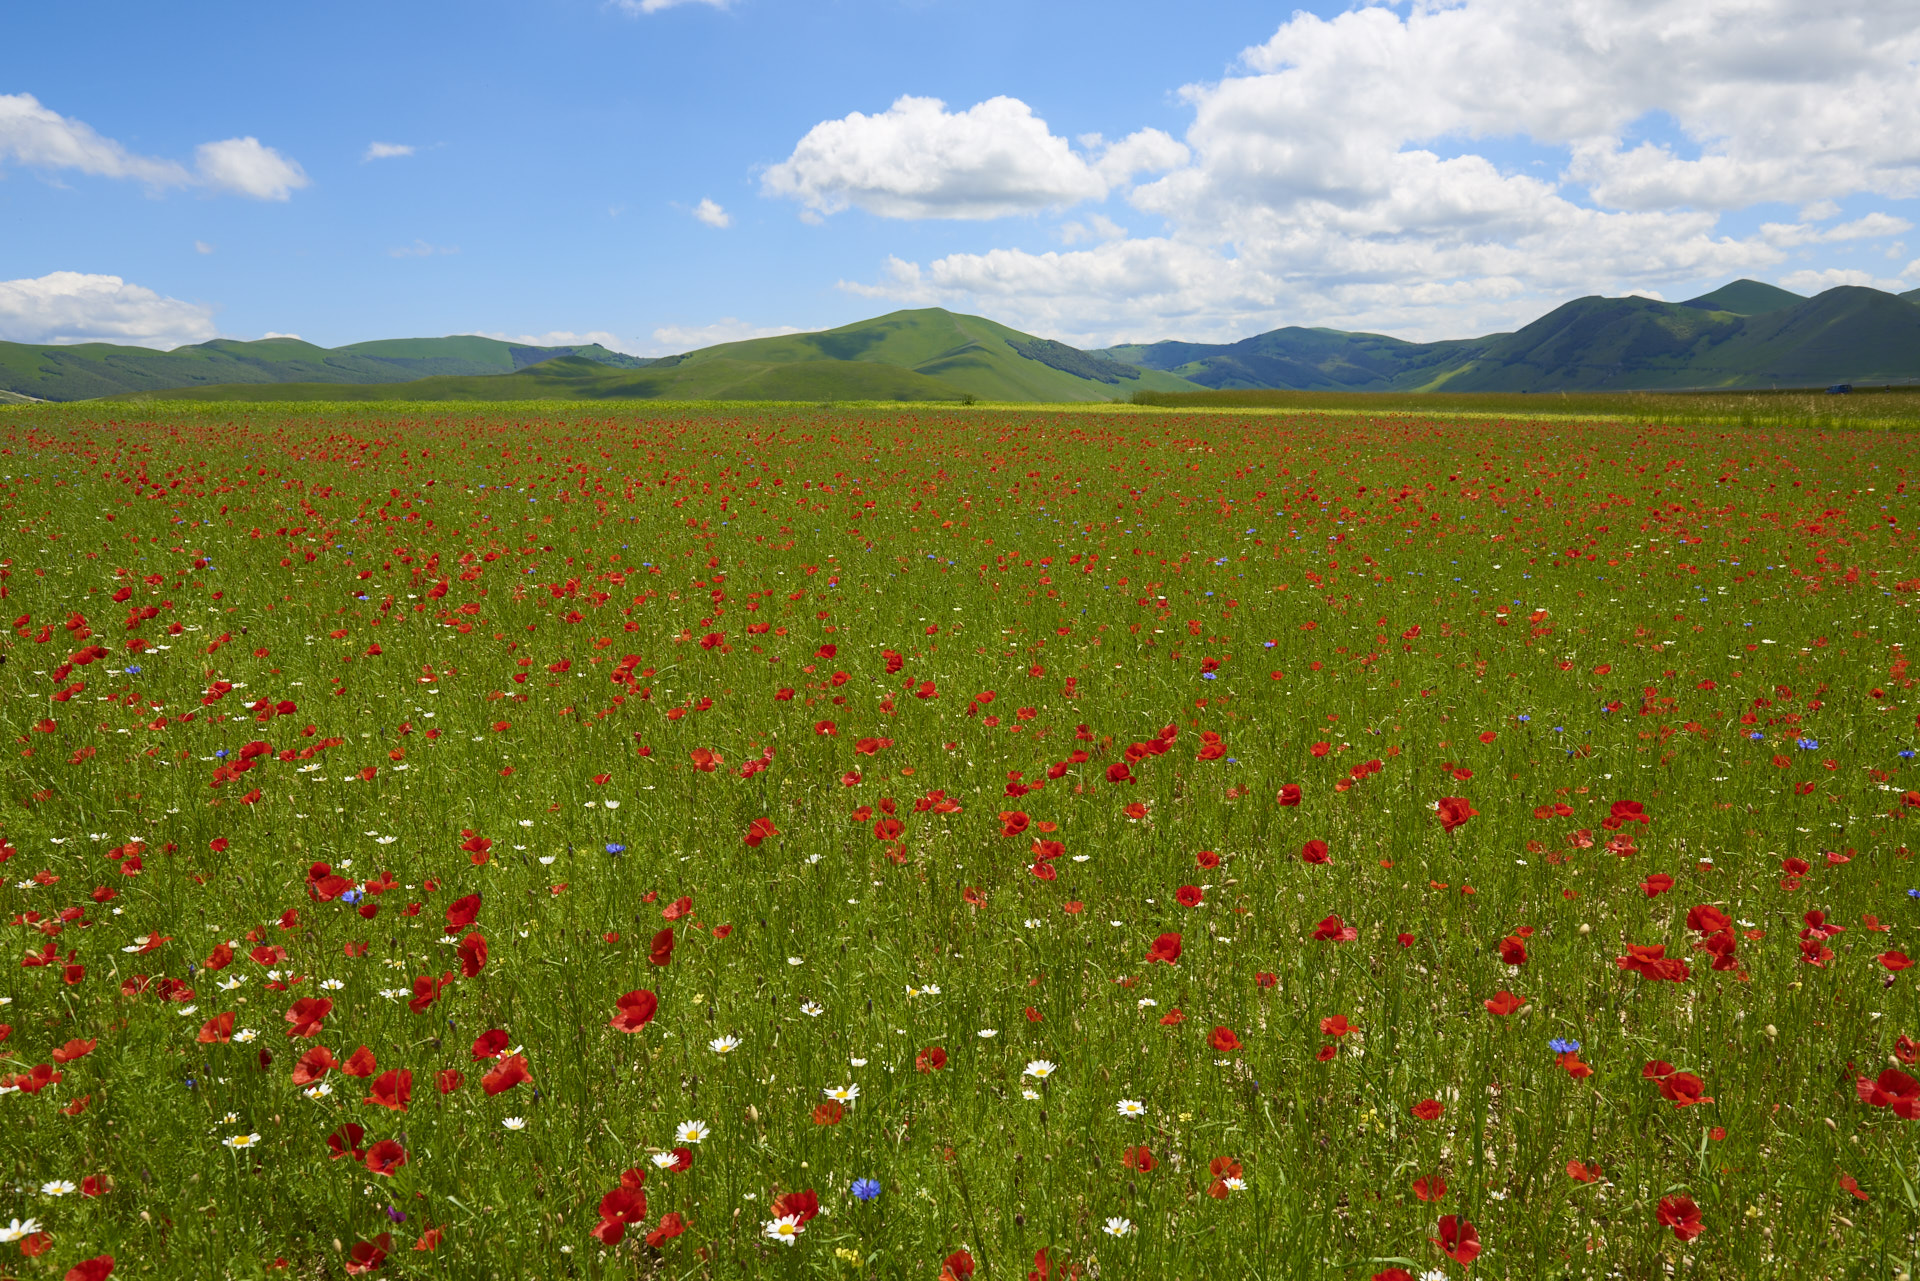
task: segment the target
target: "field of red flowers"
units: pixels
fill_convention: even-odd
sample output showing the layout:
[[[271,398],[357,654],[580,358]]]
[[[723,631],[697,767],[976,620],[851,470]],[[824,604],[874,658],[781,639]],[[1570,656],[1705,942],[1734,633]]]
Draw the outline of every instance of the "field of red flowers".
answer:
[[[1915,778],[1918,437],[1866,432],[1416,418],[820,409],[278,413],[78,408],[0,414],[0,839],[12,948],[0,989],[0,1274],[21,1277],[1170,1277],[1907,1277],[1920,1231],[1919,779]]]

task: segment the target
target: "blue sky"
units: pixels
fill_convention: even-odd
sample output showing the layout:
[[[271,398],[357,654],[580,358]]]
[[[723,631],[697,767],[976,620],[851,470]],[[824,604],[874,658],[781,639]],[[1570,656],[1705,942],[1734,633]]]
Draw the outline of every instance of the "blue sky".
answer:
[[[1811,292],[1835,283],[1920,287],[1920,260],[1906,238],[1915,205],[1916,15],[1900,7],[1755,0],[1676,40],[1668,0],[1638,6],[1479,0],[1436,6],[1013,3],[943,0],[692,0],[642,12],[639,1],[552,0],[519,4],[267,6],[42,5],[9,13],[9,44],[25,50],[0,81],[0,339],[171,342],[292,332],[322,344],[467,331],[531,337],[592,334],[631,352],[665,352],[750,332],[830,326],[906,305],[949,305],[1075,342],[1228,337],[1297,322],[1438,338],[1513,326],[1574,295],[1639,290],[1679,299],[1744,274]],[[1807,49],[1806,24],[1826,42],[1783,72],[1744,31]],[[374,143],[411,150],[370,159]]]

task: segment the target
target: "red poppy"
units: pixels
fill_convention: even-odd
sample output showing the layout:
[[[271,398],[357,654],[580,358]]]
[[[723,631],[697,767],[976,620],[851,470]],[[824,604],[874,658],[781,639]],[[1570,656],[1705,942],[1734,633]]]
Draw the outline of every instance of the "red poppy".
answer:
[[[469,978],[477,977],[488,961],[488,943],[483,935],[476,931],[465,936],[458,945],[457,950],[462,976]]]
[[[337,1160],[349,1156],[358,1161],[365,1157],[360,1145],[365,1133],[363,1127],[355,1123],[348,1122],[327,1137],[326,1142],[331,1152],[331,1159]]]
[[[1276,803],[1282,806],[1294,807],[1300,805],[1302,793],[1300,785],[1289,784],[1281,786],[1276,797]]]
[[[446,1095],[456,1091],[464,1084],[465,1078],[463,1073],[457,1069],[445,1069],[438,1073],[435,1078],[436,1088],[440,1094]]]
[[[370,1094],[362,1102],[402,1112],[408,1111],[412,1090],[412,1073],[410,1069],[393,1070],[389,1069],[373,1082]]]
[[[287,1012],[285,1018],[290,1026],[286,1035],[293,1038],[304,1038],[316,1035],[322,1028],[324,1020],[331,1011],[333,1003],[328,997],[298,999]]]
[[[1483,1004],[1490,1013],[1498,1017],[1506,1017],[1525,1004],[1524,998],[1518,997],[1510,992],[1504,990],[1497,993],[1495,997],[1484,1001]]]
[[[1175,1026],[1184,1022],[1186,1017],[1179,1007],[1171,1008],[1168,1013],[1160,1018],[1159,1023],[1164,1026]]]
[[[1499,947],[1500,958],[1504,964],[1516,966],[1527,964],[1528,955],[1524,941],[1520,937],[1509,936],[1501,940]]]
[[[413,1252],[428,1252],[437,1251],[444,1242],[444,1232],[442,1228],[430,1226],[424,1229],[413,1246]]]
[[[779,834],[769,817],[754,819],[749,825],[743,837],[744,843],[750,848],[758,848],[766,839]]]
[[[947,1053],[942,1047],[935,1046],[922,1050],[916,1057],[915,1064],[917,1072],[926,1073],[941,1070],[946,1066],[948,1059]]]
[[[645,1237],[646,1243],[649,1247],[657,1249],[667,1241],[681,1235],[685,1230],[685,1221],[678,1212],[670,1212],[663,1215],[658,1226]]]
[[[1278,976],[1271,972],[1256,972],[1256,984],[1259,988],[1266,989],[1276,987],[1278,983]]]
[[[844,1105],[836,1100],[828,1100],[815,1107],[812,1113],[812,1122],[817,1125],[837,1125],[844,1117]]]
[[[413,996],[408,1003],[408,1007],[411,1012],[418,1014],[430,1007],[452,981],[452,973],[447,973],[437,980],[429,975],[417,976],[413,983]]]
[[[636,1033],[654,1018],[658,1005],[657,997],[652,991],[642,989],[629,992],[616,1000],[616,1015],[608,1024],[615,1029],[625,1033]],[[503,1046],[506,1037],[502,1034]]]
[[[1208,870],[1218,867],[1221,861],[1220,856],[1212,850],[1202,850],[1195,854],[1196,863],[1200,868]]]
[[[482,1084],[486,1096],[491,1097],[501,1093],[521,1083],[530,1082],[531,1076],[525,1055],[515,1054],[505,1059],[497,1067],[483,1075]]]
[[[1444,831],[1451,832],[1464,824],[1472,817],[1478,815],[1479,811],[1473,809],[1468,799],[1460,797],[1442,797],[1438,803],[1437,812]]]
[[[665,966],[670,962],[675,944],[675,933],[669,926],[657,932],[651,940],[649,956],[650,962],[656,966]]]
[[[819,1213],[818,1197],[812,1189],[787,1193],[773,1198],[771,1209],[772,1218],[793,1216],[802,1227]]]
[[[671,1163],[664,1168],[672,1172],[684,1172],[690,1169],[693,1163],[693,1152],[691,1148],[684,1146],[674,1148],[669,1155],[673,1158]]]
[[[1229,1053],[1242,1049],[1242,1044],[1235,1033],[1225,1026],[1216,1026],[1209,1036],[1209,1044],[1216,1053]]]
[[[1568,1175],[1576,1181],[1587,1183],[1597,1181],[1601,1176],[1601,1167],[1596,1164],[1587,1166],[1577,1159],[1570,1159],[1565,1167]]]
[[[1314,839],[1306,842],[1302,847],[1301,856],[1303,862],[1315,865],[1323,865],[1329,863],[1329,848],[1326,841],[1318,839]]]
[[[1154,1170],[1158,1164],[1147,1145],[1122,1148],[1122,1163],[1125,1168],[1145,1173]]]
[[[1463,1266],[1469,1266],[1481,1251],[1477,1230],[1473,1224],[1450,1214],[1441,1218],[1438,1225],[1439,1237],[1429,1239],[1449,1258]]]
[[[74,1265],[64,1276],[63,1281],[102,1281],[113,1272],[115,1264],[113,1256],[104,1254],[83,1261]]]
[[[1414,1118],[1426,1121],[1431,1121],[1440,1117],[1444,1111],[1444,1106],[1436,1100],[1430,1098],[1418,1102],[1410,1108],[1410,1113]]]
[[[1704,1082],[1696,1075],[1684,1072],[1673,1072],[1660,1078],[1658,1089],[1662,1097],[1672,1101],[1677,1109],[1695,1105],[1714,1102],[1712,1098],[1703,1096]]]
[[[1616,959],[1616,965],[1620,970],[1636,972],[1647,980],[1681,982],[1691,976],[1691,968],[1682,959],[1665,957],[1665,944],[1651,945],[1628,945],[1628,955]]]
[[[662,918],[669,922],[677,920],[691,913],[693,901],[691,896],[682,896],[662,910]]]
[[[1881,954],[1877,958],[1878,962],[1889,971],[1897,973],[1911,967],[1913,963],[1907,955],[1898,951],[1891,950]]]
[[[476,920],[482,902],[480,894],[470,894],[453,901],[446,910],[447,932],[451,933],[469,926]]]
[[[236,1014],[229,1012],[224,1012],[206,1021],[198,1033],[197,1040],[201,1044],[230,1043]]]
[[[504,1030],[491,1029],[475,1039],[471,1048],[473,1062],[493,1061],[505,1052],[510,1042],[510,1038]]]
[[[1875,1079],[1859,1078],[1856,1084],[1856,1092],[1861,1101],[1875,1108],[1891,1108],[1895,1114],[1905,1119],[1920,1120],[1920,1082],[1897,1069],[1885,1069]]]
[[[375,1056],[367,1046],[361,1045],[340,1068],[345,1075],[363,1079],[371,1076],[377,1067]]]
[[[1163,933],[1156,938],[1150,947],[1145,958],[1147,963],[1161,962],[1169,964],[1177,964],[1182,951],[1181,935],[1177,933]]]
[[[364,1163],[369,1172],[376,1175],[391,1176],[393,1172],[408,1163],[408,1154],[398,1142],[389,1139],[377,1142],[365,1151]]]
[[[1663,873],[1655,873],[1642,882],[1641,888],[1648,898],[1656,897],[1673,888],[1675,881],[1671,876]]]
[[[1698,1237],[1704,1230],[1699,1209],[1690,1197],[1681,1195],[1664,1197],[1657,1206],[1657,1218],[1660,1223],[1670,1228],[1680,1241],[1690,1241]]]
[[[1318,923],[1312,938],[1317,941],[1348,942],[1357,940],[1357,928],[1347,925],[1339,915],[1330,915]]]
[[[292,1080],[295,1085],[303,1087],[323,1078],[331,1068],[337,1065],[331,1051],[325,1046],[315,1046],[307,1051],[297,1060],[292,1073]]]
[[[1319,1024],[1321,1034],[1336,1037],[1343,1037],[1353,1030],[1347,1016],[1341,1015],[1324,1017]]]
[[[1407,1270],[1396,1266],[1388,1268],[1373,1275],[1370,1281],[1415,1281],[1413,1274]]]
[[[970,1253],[964,1248],[949,1255],[944,1261],[939,1281],[964,1281],[975,1273],[975,1263]]]
[[[1423,1202],[1434,1202],[1443,1198],[1449,1185],[1439,1175],[1417,1178],[1412,1185],[1412,1189],[1419,1200]]]
[[[1199,887],[1190,885],[1182,885],[1177,889],[1175,897],[1177,902],[1184,906],[1193,907],[1201,905],[1203,901],[1203,892]]]

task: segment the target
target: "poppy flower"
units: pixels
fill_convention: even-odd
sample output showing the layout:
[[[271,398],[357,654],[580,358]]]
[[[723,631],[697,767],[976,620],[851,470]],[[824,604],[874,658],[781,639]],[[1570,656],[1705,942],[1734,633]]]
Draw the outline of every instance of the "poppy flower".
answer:
[[[398,1142],[390,1139],[377,1142],[365,1152],[364,1163],[369,1172],[377,1175],[388,1176],[408,1162],[408,1154]]]
[[[377,1067],[375,1056],[367,1046],[361,1045],[340,1068],[345,1075],[363,1079],[371,1076]]]
[[[1438,803],[1436,811],[1444,831],[1450,833],[1467,822],[1470,818],[1479,814],[1471,805],[1467,798],[1457,797],[1442,797]]]
[[[293,1085],[304,1087],[322,1079],[337,1063],[329,1049],[324,1045],[311,1048],[296,1061],[292,1074]]]
[[[794,1217],[802,1227],[819,1213],[818,1196],[812,1189],[786,1193],[772,1199],[771,1213],[773,1218]]]
[[[1278,983],[1278,976],[1274,972],[1256,972],[1256,984],[1259,988],[1266,989],[1276,987]]]
[[[1203,892],[1199,887],[1190,885],[1182,885],[1177,889],[1175,897],[1177,902],[1184,906],[1193,907],[1201,905],[1203,901]]]
[[[285,1020],[290,1025],[287,1034],[290,1038],[304,1038],[316,1035],[322,1028],[324,1020],[333,1008],[333,1003],[328,997],[298,999],[286,1013]]]
[[[757,848],[768,838],[779,834],[770,818],[763,817],[754,820],[749,824],[742,841],[750,848]]]
[[[1683,1242],[1695,1239],[1703,1232],[1700,1210],[1690,1197],[1681,1195],[1664,1197],[1659,1203],[1657,1209],[1657,1221],[1671,1229],[1676,1237]]]
[[[491,1097],[532,1079],[525,1055],[515,1054],[502,1061],[499,1066],[483,1075],[482,1086],[486,1096]]]
[[[942,1047],[935,1046],[922,1050],[916,1057],[915,1064],[917,1072],[926,1073],[941,1070],[946,1066],[948,1059],[947,1053]]]
[[[974,1275],[976,1262],[967,1250],[961,1249],[947,1256],[943,1263],[939,1281],[964,1281]]]
[[[1355,941],[1358,937],[1357,928],[1347,925],[1339,915],[1330,915],[1318,923],[1312,938],[1317,941],[1346,942]]]
[[[646,1235],[646,1243],[649,1247],[657,1249],[669,1240],[679,1236],[685,1231],[685,1221],[678,1212],[670,1212],[663,1215],[658,1226]]]
[[[1891,950],[1881,954],[1876,958],[1881,965],[1889,971],[1897,973],[1911,967],[1913,961],[1905,954],[1898,951]]]
[[[1477,1230],[1472,1224],[1456,1216],[1451,1215],[1440,1218],[1438,1225],[1439,1237],[1429,1239],[1449,1258],[1463,1266],[1469,1266],[1481,1252]]]
[[[1158,1164],[1147,1145],[1122,1148],[1122,1163],[1125,1168],[1144,1173],[1151,1172]]]
[[[1346,1015],[1335,1015],[1323,1018],[1319,1025],[1321,1034],[1336,1037],[1344,1037],[1353,1029]]]
[[[1318,839],[1314,839],[1306,842],[1302,847],[1301,858],[1303,862],[1315,865],[1323,865],[1329,863],[1329,848],[1326,841]]]
[[[104,1254],[83,1261],[74,1265],[64,1276],[63,1281],[102,1281],[113,1272],[115,1264],[113,1256]]]
[[[1682,982],[1691,976],[1691,968],[1682,959],[1665,957],[1665,944],[1650,945],[1628,945],[1628,955],[1615,959],[1619,970],[1639,973],[1646,980]]]
[[[393,1070],[389,1069],[373,1082],[370,1094],[362,1102],[402,1112],[408,1111],[412,1090],[412,1073],[410,1069]]]
[[[1495,997],[1482,1001],[1485,1008],[1492,1014],[1498,1017],[1506,1017],[1525,1004],[1524,998],[1518,997],[1510,992],[1504,990],[1497,993]]]
[[[344,1266],[347,1273],[351,1275],[367,1274],[378,1270],[383,1264],[391,1248],[391,1233],[381,1233],[370,1241],[358,1241],[352,1247]]]
[[[224,1012],[205,1022],[198,1033],[197,1042],[204,1044],[225,1044],[231,1042],[235,1015],[231,1012]]]
[[[672,922],[690,914],[692,910],[692,896],[682,896],[662,910],[662,918],[668,922]]]
[[[1502,939],[1499,945],[1499,952],[1502,963],[1513,966],[1524,965],[1529,960],[1524,940],[1518,937],[1510,936]]]
[[[1219,855],[1211,850],[1202,850],[1195,854],[1196,863],[1200,868],[1209,870],[1218,867],[1221,861]]]
[[[476,931],[465,936],[457,946],[457,950],[462,976],[469,978],[477,977],[488,961],[488,943],[483,935]]]
[[[1418,1178],[1412,1183],[1412,1189],[1419,1200],[1423,1202],[1434,1202],[1443,1198],[1448,1188],[1446,1181],[1438,1175]]]
[[[1156,938],[1150,947],[1145,958],[1147,963],[1161,962],[1169,964],[1177,964],[1182,952],[1182,944],[1181,935],[1177,933],[1163,933]]]
[[[437,980],[429,975],[417,976],[413,983],[413,996],[408,1003],[408,1007],[411,1012],[418,1014],[430,1007],[452,981],[452,973],[447,973]]]
[[[1861,1078],[1856,1082],[1856,1092],[1861,1101],[1875,1108],[1889,1108],[1897,1115],[1905,1119],[1920,1120],[1920,1082],[1896,1069],[1885,1069],[1875,1079]]]
[[[1395,1266],[1388,1268],[1373,1275],[1370,1281],[1415,1281],[1414,1275],[1406,1269]]]
[[[470,894],[455,900],[446,908],[447,933],[452,933],[470,926],[476,919],[482,903],[480,894]]]
[[[437,1091],[443,1095],[451,1094],[461,1088],[465,1081],[464,1074],[457,1069],[444,1069],[436,1075],[435,1082]]]
[[[656,932],[651,941],[649,955],[650,962],[656,966],[665,966],[671,961],[675,940],[674,931],[669,927]]]
[[[327,1137],[326,1142],[331,1152],[331,1159],[337,1160],[346,1157],[351,1157],[356,1161],[362,1160],[364,1153],[360,1145],[365,1133],[364,1129],[356,1123],[348,1122]]]
[[[1160,1018],[1159,1023],[1163,1026],[1176,1026],[1184,1022],[1186,1017],[1180,1009],[1176,1007]]]
[[[1414,1104],[1410,1109],[1410,1115],[1417,1119],[1425,1121],[1431,1121],[1440,1117],[1444,1111],[1444,1106],[1436,1100],[1429,1098]]]
[[[1216,1026],[1209,1036],[1209,1044],[1216,1053],[1229,1053],[1242,1049],[1242,1044],[1235,1033],[1225,1026]]]
[[[830,1126],[839,1124],[844,1115],[844,1105],[836,1100],[828,1100],[814,1107],[812,1114],[813,1124]]]
[[[651,991],[642,989],[629,992],[616,1000],[616,1014],[608,1025],[624,1033],[636,1033],[654,1018],[658,1005],[657,996]],[[501,1034],[503,1048],[506,1037]]]
[[[1684,1072],[1674,1072],[1660,1078],[1658,1089],[1662,1097],[1672,1101],[1677,1109],[1695,1105],[1714,1102],[1712,1098],[1703,1096],[1704,1082],[1696,1075]]]
[[[1601,1176],[1601,1167],[1596,1164],[1587,1166],[1577,1159],[1570,1159],[1565,1167],[1568,1175],[1574,1180],[1585,1183],[1597,1181]]]
[[[1291,807],[1298,806],[1301,802],[1302,791],[1300,785],[1288,784],[1281,786],[1276,797],[1276,803],[1282,806]]]
[[[1675,881],[1671,876],[1663,873],[1655,873],[1642,882],[1641,888],[1648,898],[1652,898],[1664,893],[1673,888]]]

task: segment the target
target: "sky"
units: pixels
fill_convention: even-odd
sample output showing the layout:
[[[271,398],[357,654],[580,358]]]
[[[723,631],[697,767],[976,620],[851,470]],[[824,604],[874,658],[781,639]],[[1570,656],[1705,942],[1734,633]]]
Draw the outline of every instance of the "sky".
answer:
[[[1513,329],[1572,297],[1634,293],[1681,301],[1744,275],[1808,294],[1839,285],[1920,288],[1920,5],[1904,0],[1419,0],[1377,4],[1021,0],[530,0],[268,6],[200,0],[186,8],[103,1],[14,7],[0,77],[0,341],[151,345],[292,334],[322,345],[461,332],[657,355],[760,334],[828,328],[905,307],[946,306],[1084,347],[1165,339],[1228,341],[1293,323],[1428,340]]]

